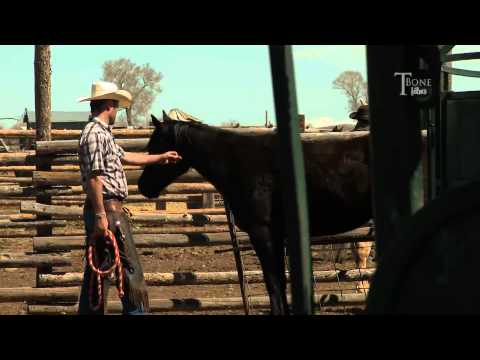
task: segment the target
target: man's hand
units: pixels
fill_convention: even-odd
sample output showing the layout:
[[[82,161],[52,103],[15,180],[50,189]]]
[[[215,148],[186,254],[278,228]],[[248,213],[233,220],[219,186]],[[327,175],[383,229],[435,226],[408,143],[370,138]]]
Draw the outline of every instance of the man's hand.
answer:
[[[97,240],[99,238],[106,238],[108,235],[107,231],[109,226],[107,218],[105,214],[104,214],[100,217],[96,217],[94,225],[94,230],[92,234],[93,241]]]
[[[167,164],[172,163],[174,164],[183,159],[182,158],[176,151],[169,151],[165,153],[164,153],[159,161],[159,163],[163,164]]]
[[[99,214],[95,215],[94,226],[90,241],[94,241],[98,238],[107,236],[108,222],[103,202],[103,196],[102,192],[103,188],[102,177],[94,175],[90,177],[87,181],[87,195],[90,202],[92,206],[94,214]]]
[[[125,152],[123,157],[121,160],[123,164],[132,165],[139,165],[141,166],[153,164],[163,164],[176,163],[183,158],[175,151],[169,151],[162,154],[145,154],[137,153]]]

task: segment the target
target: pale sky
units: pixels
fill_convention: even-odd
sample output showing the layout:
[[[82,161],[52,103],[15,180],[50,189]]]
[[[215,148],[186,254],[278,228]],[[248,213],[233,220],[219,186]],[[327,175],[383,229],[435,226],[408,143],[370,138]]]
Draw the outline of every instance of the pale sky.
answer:
[[[89,95],[91,83],[102,77],[102,63],[124,57],[139,65],[147,63],[164,75],[161,81],[162,91],[157,97],[151,109],[152,114],[160,115],[162,110],[179,108],[213,125],[232,120],[238,121],[243,125],[263,125],[266,109],[270,119],[274,120],[273,94],[267,45],[124,45],[52,45],[52,111],[89,111],[88,103],[76,103],[77,97]],[[365,46],[359,45],[293,45],[299,112],[305,114],[307,123],[322,125],[329,123],[348,122],[347,98],[338,90],[332,89],[332,82],[342,72],[348,70],[360,71],[366,79]],[[19,118],[25,109],[34,110],[34,71],[33,67],[34,45],[0,45],[0,95],[1,101],[0,118],[8,117]],[[480,80],[456,77],[453,82],[454,90],[480,90]],[[480,70],[480,61],[455,62],[456,67]],[[454,53],[480,51],[480,45],[458,45]],[[12,121],[0,120],[0,124],[6,127],[11,125]]]

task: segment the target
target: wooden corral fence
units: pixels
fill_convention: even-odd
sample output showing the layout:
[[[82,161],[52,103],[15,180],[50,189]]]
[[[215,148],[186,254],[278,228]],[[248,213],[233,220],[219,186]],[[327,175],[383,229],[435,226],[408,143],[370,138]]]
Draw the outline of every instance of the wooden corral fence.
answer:
[[[51,130],[53,141],[37,141],[34,151],[0,154],[0,239],[6,241],[13,239],[29,241],[32,245],[32,253],[0,254],[0,268],[14,268],[27,267],[36,268],[36,287],[0,288],[0,302],[27,302],[28,314],[73,314],[76,310],[83,269],[77,268],[73,271],[61,270],[72,265],[68,252],[84,249],[84,233],[82,219],[82,207],[85,197],[81,188],[77,152],[79,131]],[[196,171],[191,170],[179,178],[164,191],[158,199],[150,200],[140,195],[135,184],[141,173],[141,168],[129,165],[126,169],[130,195],[126,203],[126,207],[144,203],[152,206],[150,213],[134,212],[132,216],[134,240],[138,248],[156,248],[231,245],[227,221],[221,198],[214,187],[203,179]],[[181,272],[145,273],[148,287],[165,286],[186,286],[228,284],[239,284],[232,255],[232,271],[222,272]],[[214,298],[160,299],[151,297],[152,312],[243,309],[242,298]],[[335,269],[314,272],[315,283],[356,281],[369,279],[375,269]],[[144,152],[151,129],[127,130],[113,130],[118,143],[127,151]],[[316,306],[361,305],[365,300],[365,294],[340,292],[314,295]],[[311,239],[313,246],[372,241],[368,228],[361,228],[348,233]],[[0,137],[34,137],[35,133],[31,130],[0,130]],[[253,308],[268,308],[267,296],[254,296],[249,300]],[[245,272],[249,283],[262,283],[263,279],[261,272],[257,270]],[[169,204],[174,202],[187,204],[181,213],[167,212]],[[249,240],[247,234],[239,232],[239,244],[249,247]],[[52,236],[37,236],[37,228],[51,228]],[[122,311],[120,301],[109,303],[109,308],[113,313]],[[52,171],[35,171],[35,164],[49,164]],[[51,204],[38,203],[35,199],[43,195],[50,195]],[[245,128],[240,128],[235,131],[271,131]]]

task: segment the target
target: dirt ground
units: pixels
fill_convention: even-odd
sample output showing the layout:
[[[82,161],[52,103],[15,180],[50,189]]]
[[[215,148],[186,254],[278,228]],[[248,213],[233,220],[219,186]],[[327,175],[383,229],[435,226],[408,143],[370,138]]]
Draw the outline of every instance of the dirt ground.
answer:
[[[214,246],[212,247],[166,248],[156,249],[139,249],[144,272],[218,271],[236,271],[234,257],[231,251],[218,253],[216,250],[226,249],[230,246]],[[149,287],[149,295],[151,299],[191,298],[208,298],[241,297],[239,285],[162,286]],[[0,288],[35,287],[36,269],[0,269]],[[344,263],[334,264],[326,246],[313,246],[312,251],[314,270],[328,270],[354,268],[350,250],[345,251],[346,259]],[[17,252],[32,252],[31,241],[9,239],[0,241],[0,253]],[[354,292],[355,283],[324,283],[315,285],[315,292],[326,293]],[[83,251],[73,251],[65,253],[72,262],[72,267],[54,268],[54,273],[83,271],[82,261]],[[26,303],[0,303],[0,315],[14,314],[19,315],[26,314],[27,307]],[[259,262],[253,250],[241,252],[246,270],[260,270]],[[161,314],[171,314],[240,315],[244,314],[243,310],[221,311],[169,312]],[[317,314],[352,314],[360,312],[362,307],[347,307],[317,310]],[[262,296],[267,294],[263,284],[249,284],[250,296]],[[166,209],[170,212],[181,212],[185,210],[184,204],[171,205]],[[139,206],[130,208],[136,211],[144,211],[153,212],[151,206]],[[116,300],[117,296],[115,288],[110,289],[109,299]],[[268,314],[267,310],[253,309],[253,315]],[[368,267],[376,266],[370,261]]]

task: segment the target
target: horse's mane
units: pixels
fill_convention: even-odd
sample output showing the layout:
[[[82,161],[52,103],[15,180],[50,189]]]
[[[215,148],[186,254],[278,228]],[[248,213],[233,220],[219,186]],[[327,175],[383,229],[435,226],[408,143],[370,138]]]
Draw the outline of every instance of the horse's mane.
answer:
[[[218,127],[196,122],[187,122],[177,121],[176,123],[182,128],[190,128],[202,130],[206,130],[216,134],[222,134],[235,137],[242,138],[250,138],[254,137],[257,138],[265,136],[273,136],[274,132],[256,133],[240,132],[227,129],[220,128]],[[184,130],[180,132],[183,133]]]
[[[199,123],[183,123],[178,126],[176,132],[176,138],[180,138],[189,145],[194,143],[191,130],[199,130],[199,133],[203,133],[212,140],[216,142],[219,140],[224,143],[229,143],[229,144],[239,148],[246,148],[257,149],[266,147],[274,146],[276,137],[274,132],[262,132],[258,133],[252,132],[239,132]],[[208,141],[206,137],[200,142]]]

